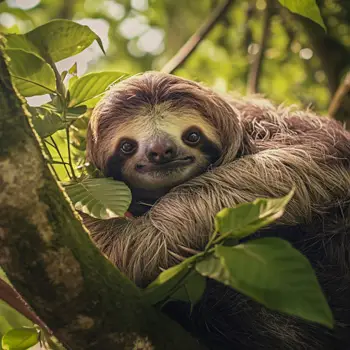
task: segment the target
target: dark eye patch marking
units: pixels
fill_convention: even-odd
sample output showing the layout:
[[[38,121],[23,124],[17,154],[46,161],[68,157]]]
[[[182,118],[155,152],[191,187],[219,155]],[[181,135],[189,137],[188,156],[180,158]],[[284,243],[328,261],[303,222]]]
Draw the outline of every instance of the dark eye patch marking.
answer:
[[[183,142],[187,144],[188,146],[200,149],[202,153],[203,153],[207,156],[210,163],[212,164],[216,162],[219,158],[221,154],[221,152],[218,146],[207,138],[203,131],[199,127],[195,126],[191,126],[183,133],[182,138]]]
[[[123,181],[122,170],[125,163],[128,159],[134,155],[137,150],[138,145],[136,141],[128,138],[125,138],[120,141],[117,146],[113,155],[108,158],[104,172],[105,176],[111,177],[115,180]],[[125,150],[121,149],[127,144],[131,145],[129,146]]]

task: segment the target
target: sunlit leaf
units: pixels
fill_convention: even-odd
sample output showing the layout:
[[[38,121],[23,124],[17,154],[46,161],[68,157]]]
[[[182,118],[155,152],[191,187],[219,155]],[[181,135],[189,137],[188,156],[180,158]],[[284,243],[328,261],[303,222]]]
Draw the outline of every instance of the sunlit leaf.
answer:
[[[79,79],[76,75],[74,76],[73,76],[69,79],[68,84],[68,89],[70,92],[72,85],[73,87],[74,83]]]
[[[66,137],[65,130],[60,130],[45,140],[45,144],[51,155],[53,161],[58,162],[69,162],[67,142]],[[67,170],[69,171],[67,165],[57,164],[52,164],[59,177],[60,181],[68,181],[69,179],[67,174]],[[62,159],[54,146],[55,143],[60,152]],[[75,164],[72,165],[75,166]]]
[[[16,310],[14,309],[5,302],[1,300],[0,301],[0,335],[3,335],[13,328],[27,327],[31,327],[33,326],[33,322],[32,322],[25,317]]]
[[[215,217],[215,230],[220,233],[220,239],[230,236],[236,238],[242,238],[253,233],[259,229],[271,223],[283,215],[286,206],[294,194],[292,190],[289,194],[283,197],[275,199],[271,199],[259,198],[251,203],[244,203],[232,208],[226,208],[220,211]]]
[[[13,329],[7,332],[2,338],[2,342],[1,344],[4,350],[24,350],[29,348],[33,346],[39,342],[39,334],[36,328],[19,328],[17,329]]]
[[[49,56],[55,62],[56,62],[79,53],[89,46],[96,40],[103,52],[104,51],[101,39],[88,27],[69,20],[59,19],[55,19],[40,26],[25,34],[13,34],[6,36],[7,40],[6,44],[7,48],[15,48],[24,50],[33,53],[38,54],[46,60]]]
[[[5,43],[6,45],[6,49],[13,49],[22,50],[29,53],[35,54],[35,55],[40,57],[40,52],[38,48],[29,40],[28,39],[25,34],[8,34],[7,36],[6,34],[6,39]]]
[[[27,97],[37,95],[41,95],[55,92],[56,88],[55,76],[51,67],[41,58],[32,53],[27,52],[19,49],[7,49],[6,54],[10,57],[9,68],[10,72],[13,77],[14,83],[16,87],[23,96]]]
[[[43,108],[31,108],[30,111],[32,114],[32,122],[35,129],[41,138],[45,138],[53,134],[57,131],[65,128],[65,124],[62,120],[59,115],[52,110]]]
[[[119,81],[128,77],[127,73],[117,72],[109,72],[105,71],[107,72],[90,73],[83,76],[79,78],[71,85],[70,90],[70,106],[76,106],[97,97],[101,98],[104,92],[113,84]]]
[[[298,14],[308,18],[319,24],[321,26],[326,30],[326,27],[322,18],[320,12],[319,8],[316,2],[316,0],[279,0],[280,3],[291,11]]]
[[[233,247],[215,245],[215,254],[196,264],[196,270],[204,276],[212,278],[229,286],[259,302],[269,308],[300,317],[310,321],[319,323],[331,328],[333,327],[333,316],[321,289],[311,265],[307,259],[287,242],[278,238],[264,238],[250,241]]]
[[[75,62],[68,71],[69,73],[70,74],[75,76],[76,74],[77,76],[77,62]]]
[[[77,183],[66,186],[65,189],[76,209],[89,215],[96,218],[105,219],[124,216],[131,202],[131,191],[124,183],[106,178],[89,178]]]

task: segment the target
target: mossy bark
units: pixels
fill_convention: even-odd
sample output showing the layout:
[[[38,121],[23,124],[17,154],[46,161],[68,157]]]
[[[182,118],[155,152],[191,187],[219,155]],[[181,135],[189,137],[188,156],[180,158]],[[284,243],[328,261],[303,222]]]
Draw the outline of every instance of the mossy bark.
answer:
[[[31,127],[21,100],[13,88],[0,43],[0,263],[11,282],[36,313],[48,326],[59,340],[69,349],[105,349],[200,349],[198,342],[191,337],[178,325],[150,306],[145,304],[141,298],[140,290],[120,273],[99,251],[93,243],[62,189],[54,179],[45,162],[38,140]]]

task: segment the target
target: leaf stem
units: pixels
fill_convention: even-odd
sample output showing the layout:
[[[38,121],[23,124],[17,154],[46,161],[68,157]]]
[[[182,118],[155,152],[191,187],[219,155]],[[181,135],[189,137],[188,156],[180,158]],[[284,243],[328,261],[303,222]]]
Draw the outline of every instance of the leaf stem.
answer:
[[[72,174],[74,180],[77,180],[77,178],[75,174],[73,165],[71,156],[70,141],[69,126],[67,126],[66,129],[66,137],[67,141],[68,155],[69,164]]]
[[[58,181],[60,180],[57,172],[56,171],[56,170],[53,165],[52,165],[54,161],[51,154],[49,149],[48,148],[46,144],[46,142],[42,142],[43,147],[47,154],[50,159],[50,161],[49,165],[53,172],[55,176]],[[50,145],[52,146],[51,143]]]
[[[217,237],[218,232],[219,231],[215,230],[209,241],[206,246],[204,252],[208,252],[208,251],[211,246],[215,241],[216,236]]]
[[[70,179],[72,178],[72,177],[68,169],[66,164],[65,163],[62,155],[57,144],[52,136],[50,136],[50,139],[53,144],[53,146],[56,150],[62,162],[67,174]]]
[[[194,270],[194,266],[193,264],[189,266],[188,265],[188,269],[182,278],[180,278],[178,282],[170,289],[169,289],[168,293],[164,299],[157,303],[161,307],[166,303],[168,302],[171,297],[179,288],[183,286],[184,283],[189,276]]]

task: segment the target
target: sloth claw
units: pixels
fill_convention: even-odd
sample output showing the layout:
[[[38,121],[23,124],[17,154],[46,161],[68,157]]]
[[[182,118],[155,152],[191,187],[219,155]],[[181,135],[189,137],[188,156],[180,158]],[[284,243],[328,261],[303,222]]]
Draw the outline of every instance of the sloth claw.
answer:
[[[178,245],[178,247],[179,247],[186,252],[192,254],[190,255],[195,255],[201,253],[201,251],[186,247],[182,245]]]
[[[168,249],[168,253],[180,261],[182,261],[186,259],[186,258],[176,253],[169,250]]]

